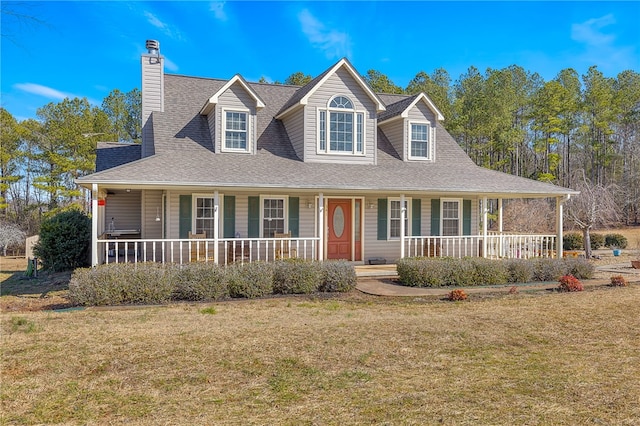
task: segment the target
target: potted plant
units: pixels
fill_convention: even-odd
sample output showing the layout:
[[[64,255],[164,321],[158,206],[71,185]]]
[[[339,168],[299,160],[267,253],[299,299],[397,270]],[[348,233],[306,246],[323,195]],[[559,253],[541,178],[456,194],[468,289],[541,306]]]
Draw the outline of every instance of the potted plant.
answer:
[[[640,269],[640,259],[636,260],[631,260],[632,267],[635,269]]]

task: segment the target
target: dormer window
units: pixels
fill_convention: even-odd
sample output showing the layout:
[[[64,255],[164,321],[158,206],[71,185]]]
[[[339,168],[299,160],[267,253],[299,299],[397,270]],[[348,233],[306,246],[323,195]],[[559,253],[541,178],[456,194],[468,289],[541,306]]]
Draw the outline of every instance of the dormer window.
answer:
[[[227,110],[223,110],[223,124],[222,126],[224,130],[223,151],[242,152],[249,152],[249,134],[248,129],[249,117],[249,113],[245,111]]]
[[[430,124],[427,122],[422,123],[410,122],[409,146],[410,154],[409,158],[419,160],[427,160],[431,159],[430,132]]]
[[[364,113],[356,111],[353,103],[347,96],[335,96],[329,102],[327,108],[319,110],[318,125],[318,153],[337,154],[364,154]]]

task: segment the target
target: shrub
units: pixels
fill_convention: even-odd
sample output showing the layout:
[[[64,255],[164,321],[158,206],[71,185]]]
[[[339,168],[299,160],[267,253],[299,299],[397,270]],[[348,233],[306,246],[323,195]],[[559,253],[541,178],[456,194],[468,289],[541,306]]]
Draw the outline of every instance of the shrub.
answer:
[[[496,285],[505,284],[508,282],[509,274],[505,262],[498,260],[493,260],[481,258],[470,258],[470,262],[474,269],[474,278],[477,285]]]
[[[406,258],[400,259],[397,263],[397,272],[400,280],[405,286],[420,287],[438,287],[446,285],[445,280],[446,269],[444,261],[440,259],[435,259],[416,257],[414,258]]]
[[[448,295],[448,300],[453,301],[462,301],[467,299],[468,297],[466,293],[461,289],[453,289]]]
[[[595,270],[595,266],[590,262],[586,259],[582,258],[575,259],[567,259],[562,262],[565,264],[564,275],[570,274],[574,276],[579,279],[589,279],[593,278]]]
[[[82,211],[72,209],[57,214],[43,221],[41,225],[39,241],[34,248],[34,254],[40,258],[44,269],[55,271],[65,271],[88,265],[91,239],[91,220]]]
[[[620,275],[616,276],[612,276],[610,279],[610,285],[612,286],[625,287],[629,284],[628,283],[624,277]]]
[[[567,274],[567,265],[565,261],[561,259],[542,258],[534,260],[534,274],[533,279],[536,281],[557,281],[562,276]]]
[[[273,292],[277,294],[308,294],[317,291],[321,283],[322,277],[322,271],[317,262],[307,261],[295,258],[291,258],[276,262],[273,275]]]
[[[179,300],[197,301],[214,300],[219,300],[227,297],[229,293],[228,289],[225,269],[210,262],[204,263],[191,263],[180,267],[175,275],[173,298]]]
[[[505,267],[507,271],[507,279],[509,283],[523,283],[532,282],[534,275],[534,264],[530,260],[524,259],[509,259],[505,261]]]
[[[563,237],[563,250],[579,250],[584,248],[583,235],[578,233],[566,233]]]
[[[176,273],[176,267],[153,263],[142,263],[136,264],[121,263],[115,264],[102,265],[95,268],[81,268],[75,270],[69,284],[69,298],[74,305],[97,305],[148,304],[166,303],[171,299],[173,292],[173,283]]]
[[[349,292],[355,288],[357,281],[356,273],[354,267],[349,262],[342,260],[336,261],[326,261],[321,264],[322,276],[322,281],[318,290],[325,292]]]
[[[601,234],[599,234],[593,233],[595,234],[590,234],[590,245],[592,250],[596,250],[605,245],[605,236]]]
[[[572,275],[563,275],[559,280],[559,290],[565,292],[572,292],[583,291],[584,288],[582,283],[578,279]]]
[[[605,237],[605,241],[604,245],[608,248],[617,248],[624,249],[628,246],[628,241],[626,237],[620,234],[614,234],[607,234]]]
[[[273,283],[274,267],[272,263],[258,262],[255,263],[235,264],[227,266],[226,275],[228,286],[229,296],[237,298],[249,298],[262,297],[269,294],[273,294]]]
[[[510,287],[510,288],[508,292],[510,294],[517,294],[518,292],[518,288],[517,286],[514,286]]]

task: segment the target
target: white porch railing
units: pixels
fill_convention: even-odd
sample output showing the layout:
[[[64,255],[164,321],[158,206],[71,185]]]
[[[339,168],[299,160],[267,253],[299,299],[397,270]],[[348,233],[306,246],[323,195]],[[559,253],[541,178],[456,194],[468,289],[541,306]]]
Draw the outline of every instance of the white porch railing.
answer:
[[[487,234],[486,241],[486,256],[483,252],[485,246],[483,236],[461,236],[449,237],[431,236],[405,237],[405,257],[421,256],[428,257],[484,257],[497,259],[502,258],[524,258],[547,257],[556,257],[556,235],[495,234]]]
[[[97,239],[98,263],[139,262],[151,261],[165,263],[214,262],[223,265],[234,263],[246,263],[260,261],[272,261],[283,258],[298,258],[310,260],[317,260],[317,247],[319,238],[257,238],[253,239],[217,239],[217,245],[215,239]]]

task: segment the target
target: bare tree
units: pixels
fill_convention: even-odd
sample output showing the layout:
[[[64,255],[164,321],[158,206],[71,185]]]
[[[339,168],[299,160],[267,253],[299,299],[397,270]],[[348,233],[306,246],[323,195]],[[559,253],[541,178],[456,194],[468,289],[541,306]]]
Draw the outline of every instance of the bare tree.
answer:
[[[3,251],[3,256],[7,256],[7,249],[12,246],[17,246],[24,245],[26,236],[24,232],[16,225],[11,223],[0,222],[0,247]]]
[[[619,207],[615,200],[615,192],[618,188],[613,184],[592,183],[586,176],[584,170],[580,170],[575,174],[574,187],[580,194],[570,199],[566,205],[566,214],[569,220],[573,222],[583,233],[585,252],[586,258],[591,258],[591,254],[590,231],[595,227],[607,226],[619,222]]]
[[[519,199],[513,200],[505,200],[505,204],[503,210],[503,230],[509,232],[532,233],[551,233],[555,222],[555,217],[554,210],[547,199],[535,199],[531,200]]]

